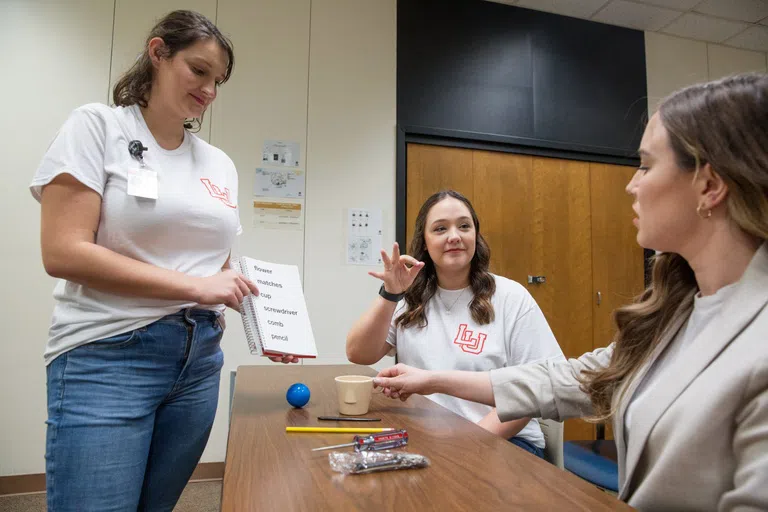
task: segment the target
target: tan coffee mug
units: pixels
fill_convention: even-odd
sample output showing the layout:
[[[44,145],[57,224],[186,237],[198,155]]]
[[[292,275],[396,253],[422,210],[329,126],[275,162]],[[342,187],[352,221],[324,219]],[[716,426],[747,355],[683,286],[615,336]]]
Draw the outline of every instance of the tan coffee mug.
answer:
[[[339,376],[335,378],[336,385],[339,411],[341,414],[355,416],[366,414],[369,410],[373,389],[373,378],[368,376],[348,375],[344,376]]]

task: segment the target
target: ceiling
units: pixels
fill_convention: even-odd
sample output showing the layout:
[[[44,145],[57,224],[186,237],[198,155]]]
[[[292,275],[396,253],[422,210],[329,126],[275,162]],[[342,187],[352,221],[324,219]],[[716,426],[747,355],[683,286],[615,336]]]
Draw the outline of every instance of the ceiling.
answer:
[[[768,0],[489,0],[495,2],[548,12],[646,31],[656,32],[756,51],[768,52]]]

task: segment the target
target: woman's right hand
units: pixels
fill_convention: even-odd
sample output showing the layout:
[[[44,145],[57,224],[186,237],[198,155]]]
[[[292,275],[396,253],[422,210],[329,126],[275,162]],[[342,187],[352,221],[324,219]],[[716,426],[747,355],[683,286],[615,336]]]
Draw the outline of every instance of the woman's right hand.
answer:
[[[378,272],[370,271],[369,275],[378,278],[384,282],[384,288],[388,293],[397,294],[403,293],[409,288],[424,265],[425,264],[408,255],[401,255],[398,243],[394,243],[391,257],[382,249],[381,254],[384,265],[384,272]]]
[[[374,379],[374,386],[382,388],[384,396],[405,401],[412,394],[418,394],[427,395],[433,392],[430,387],[430,380],[434,372],[413,367],[400,363],[395,366],[381,370]]]
[[[214,305],[223,304],[239,312],[240,306],[244,297],[251,293],[255,295],[259,294],[258,286],[233,269],[228,269],[209,277],[196,279],[195,287],[197,291],[195,301],[202,305]]]

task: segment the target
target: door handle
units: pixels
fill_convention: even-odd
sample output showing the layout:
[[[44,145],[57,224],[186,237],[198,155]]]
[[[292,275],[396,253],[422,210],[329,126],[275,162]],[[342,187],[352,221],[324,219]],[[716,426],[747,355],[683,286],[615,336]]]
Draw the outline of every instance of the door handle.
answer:
[[[528,275],[528,284],[543,284],[547,281],[545,276],[536,276]]]
[[[602,296],[600,291],[598,291],[597,294],[597,305],[600,306],[602,301]]]

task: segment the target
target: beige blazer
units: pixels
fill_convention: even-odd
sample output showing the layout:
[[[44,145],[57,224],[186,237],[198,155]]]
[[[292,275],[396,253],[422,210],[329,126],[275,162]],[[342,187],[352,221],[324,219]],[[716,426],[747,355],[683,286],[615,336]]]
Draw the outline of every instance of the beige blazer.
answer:
[[[626,409],[635,390],[667,344],[673,339],[689,315],[689,310],[669,328],[647,363],[616,393],[618,412],[613,421],[618,453],[620,498],[640,510],[741,510],[768,510],[768,246],[767,242],[758,251],[717,317],[678,359],[674,361],[659,375],[642,407],[634,410],[631,424],[624,423]],[[491,376],[498,414],[502,421],[528,416],[560,420],[588,415],[592,412],[590,401],[580,389],[577,377],[582,370],[602,367],[608,364],[613,350],[612,345],[566,362],[550,362],[493,370]]]

